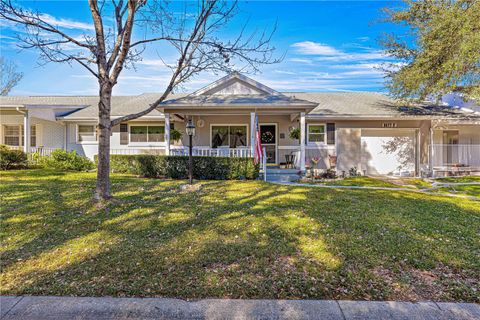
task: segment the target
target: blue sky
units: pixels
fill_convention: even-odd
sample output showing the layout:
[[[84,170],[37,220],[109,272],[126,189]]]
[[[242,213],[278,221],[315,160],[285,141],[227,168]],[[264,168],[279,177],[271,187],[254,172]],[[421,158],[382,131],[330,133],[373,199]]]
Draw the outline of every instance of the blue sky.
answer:
[[[279,91],[383,91],[383,73],[376,68],[383,62],[393,62],[382,53],[377,41],[383,32],[400,32],[399,27],[379,22],[382,7],[399,5],[397,1],[309,1],[305,2],[291,1],[241,1],[239,13],[221,36],[234,38],[246,20],[250,29],[257,28],[267,28],[277,23],[277,30],[271,43],[276,47],[278,56],[286,55],[281,63],[262,67],[261,72],[251,77]],[[15,27],[2,21],[0,34],[1,54],[8,59],[14,61],[25,75],[20,84],[9,94],[14,95],[86,95],[97,94],[97,81],[80,66],[50,63],[43,66],[38,65],[38,53],[34,50],[18,50],[13,35],[20,31]],[[169,77],[169,71],[164,67],[160,58],[171,61],[175,60],[174,53],[163,45],[151,45],[145,53],[143,60],[136,65],[136,70],[124,70],[113,94],[128,95],[162,91]],[[21,1],[22,6],[38,9],[47,14],[49,19],[73,35],[92,32],[88,7],[86,1],[43,1],[33,2]],[[183,91],[191,91],[206,85],[221,76],[205,72],[183,86]]]

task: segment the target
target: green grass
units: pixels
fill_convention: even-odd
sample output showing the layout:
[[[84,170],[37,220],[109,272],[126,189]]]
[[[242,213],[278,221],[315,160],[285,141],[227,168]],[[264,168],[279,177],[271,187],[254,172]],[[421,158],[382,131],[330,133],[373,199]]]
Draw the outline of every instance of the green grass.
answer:
[[[480,183],[480,176],[461,176],[459,177],[450,177],[442,178],[438,178],[435,180],[439,182],[450,183],[467,183],[476,182]]]
[[[435,190],[436,192],[445,193],[449,193],[463,195],[471,196],[480,197],[480,185],[457,185],[453,186],[443,187]]]
[[[257,181],[216,181],[202,182],[204,188],[195,192],[180,192],[179,186],[186,181],[151,180],[116,174],[112,176],[112,189],[116,200],[103,209],[91,203],[91,193],[95,183],[95,173],[67,173],[38,170],[0,172],[1,218],[1,294],[125,296],[161,296],[186,298],[223,297],[238,298],[347,299],[480,301],[480,204],[470,200],[402,191],[327,189],[275,185]]]
[[[398,188],[399,186],[382,180],[370,177],[362,176],[358,177],[351,177],[343,179],[339,179],[334,181],[329,181],[322,184],[328,185],[349,186],[354,186],[377,187],[387,187]]]
[[[428,188],[432,187],[430,183],[418,178],[402,178],[394,179],[387,181],[377,178],[365,176],[361,176],[357,177],[349,177],[344,179],[340,179],[333,181],[329,181],[321,183],[327,185],[350,186],[377,187],[400,188],[414,188],[419,189]]]

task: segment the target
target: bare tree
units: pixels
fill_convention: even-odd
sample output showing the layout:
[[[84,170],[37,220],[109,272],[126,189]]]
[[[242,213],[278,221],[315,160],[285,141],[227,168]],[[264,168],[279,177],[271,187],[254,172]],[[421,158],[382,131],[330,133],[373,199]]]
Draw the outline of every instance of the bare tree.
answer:
[[[262,64],[279,62],[272,56],[275,49],[269,45],[273,32],[255,32],[244,37],[245,27],[232,40],[224,41],[219,33],[237,13],[237,1],[203,0],[194,3],[194,8],[187,7],[193,3],[183,2],[182,11],[178,12],[179,3],[157,0],[89,0],[88,2],[93,24],[94,34],[85,33],[80,36],[69,34],[60,27],[53,24],[44,14],[23,8],[8,0],[1,0],[0,17],[25,27],[25,33],[18,35],[22,48],[34,48],[40,50],[40,61],[47,62],[70,63],[75,62],[81,65],[97,78],[99,86],[98,121],[99,132],[97,180],[95,198],[99,200],[111,198],[109,177],[110,135],[113,126],[145,115],[158,107],[173,90],[202,71],[230,71],[240,66],[245,70],[255,70]],[[166,64],[172,71],[171,77],[163,93],[159,94],[158,99],[140,112],[114,119],[110,119],[112,89],[116,85],[122,70],[140,60],[146,45],[160,42],[169,43],[178,53],[178,58],[174,64]],[[106,21],[113,17],[112,26],[108,27]]]
[[[13,89],[23,77],[23,73],[17,72],[17,68],[15,64],[11,61],[7,61],[4,57],[0,57],[0,64],[1,84],[0,91],[1,89],[0,96],[6,96]]]

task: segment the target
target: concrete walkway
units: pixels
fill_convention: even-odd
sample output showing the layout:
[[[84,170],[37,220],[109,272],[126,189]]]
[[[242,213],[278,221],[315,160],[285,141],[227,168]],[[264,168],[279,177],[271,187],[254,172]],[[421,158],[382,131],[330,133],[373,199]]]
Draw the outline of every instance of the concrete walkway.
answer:
[[[458,319],[480,319],[480,308],[479,304],[420,302],[416,303],[406,302],[377,302],[355,301],[313,300],[247,300],[207,299],[188,302],[183,300],[162,298],[114,298],[27,296],[18,297],[4,296],[0,297],[1,319],[20,319],[24,320],[35,319],[152,319],[309,319],[341,320],[358,319],[425,319],[429,320]]]

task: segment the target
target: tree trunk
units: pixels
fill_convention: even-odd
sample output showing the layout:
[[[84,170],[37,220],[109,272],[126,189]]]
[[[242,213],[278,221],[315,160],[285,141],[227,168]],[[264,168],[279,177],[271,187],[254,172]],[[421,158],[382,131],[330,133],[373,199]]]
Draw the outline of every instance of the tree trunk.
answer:
[[[111,198],[110,189],[110,181],[109,177],[110,169],[110,148],[111,126],[111,121],[110,117],[111,105],[112,87],[109,83],[100,85],[99,117],[99,124],[98,151],[98,160],[97,177],[95,197],[96,200],[107,200]]]

